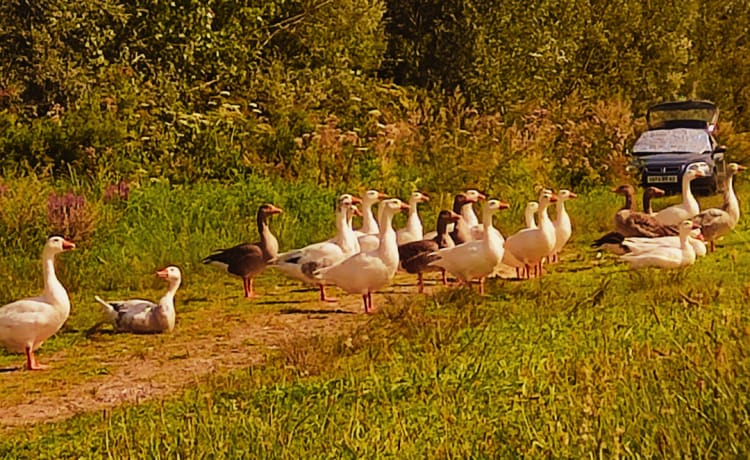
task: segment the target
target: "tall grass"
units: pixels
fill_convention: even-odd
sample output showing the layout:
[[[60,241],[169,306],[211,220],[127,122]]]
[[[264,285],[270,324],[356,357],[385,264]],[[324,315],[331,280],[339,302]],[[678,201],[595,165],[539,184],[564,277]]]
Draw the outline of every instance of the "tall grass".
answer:
[[[438,290],[433,296],[385,296],[381,312],[355,330],[334,338],[305,337],[281,347],[267,364],[213,377],[173,398],[84,415],[63,422],[7,432],[0,441],[0,456],[8,458],[132,457],[137,458],[292,458],[309,457],[322,458],[483,458],[686,457],[745,458],[749,453],[750,315],[745,307],[750,297],[747,223],[726,239],[718,252],[681,271],[631,271],[610,256],[598,254],[587,246],[591,237],[606,229],[619,201],[609,192],[599,189],[567,204],[575,224],[575,238],[546,277],[526,282],[494,280],[484,299],[464,290]],[[276,196],[263,186],[173,188],[157,182],[134,192],[120,219],[84,252],[66,255],[60,266],[81,271],[76,290],[119,284],[118,271],[131,290],[142,288],[141,273],[168,261],[191,265],[193,283],[210,282],[212,272],[197,267],[198,258],[212,247],[254,237],[247,225],[257,202],[277,200],[288,211],[276,222],[282,244],[293,246],[331,231],[309,222],[332,197],[295,185]],[[520,214],[515,210],[498,219],[509,227],[520,226]],[[68,346],[85,349],[85,338]],[[741,197],[748,191],[741,183]]]

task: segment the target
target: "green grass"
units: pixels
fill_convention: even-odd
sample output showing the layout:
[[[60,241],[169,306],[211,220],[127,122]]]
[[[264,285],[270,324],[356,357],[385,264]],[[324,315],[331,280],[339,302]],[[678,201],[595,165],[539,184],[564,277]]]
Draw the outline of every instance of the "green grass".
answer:
[[[485,458],[684,457],[745,458],[750,450],[750,341],[748,227],[745,220],[717,251],[683,271],[631,271],[608,255],[600,257],[587,246],[592,237],[607,229],[620,200],[601,189],[568,204],[576,229],[573,241],[546,277],[526,282],[493,280],[484,299],[464,290],[438,290],[432,295],[378,295],[383,311],[371,318],[362,318],[336,335],[298,335],[268,353],[267,362],[208,377],[168,398],[80,415],[64,421],[2,432],[0,458],[235,458],[239,457],[310,458]],[[84,357],[92,345],[82,331],[92,323],[94,310],[84,312],[89,289],[110,287],[112,296],[134,293],[156,296],[162,288],[149,274],[167,255],[184,262],[189,274],[182,299],[187,301],[175,336],[140,338],[118,335],[101,338],[109,345],[145,355],[173,340],[189,340],[192,333],[221,334],[226,325],[205,322],[217,314],[248,325],[263,315],[274,315],[282,306],[271,304],[250,306],[236,298],[240,283],[196,263],[210,244],[201,239],[216,236],[228,244],[242,232],[240,224],[222,231],[205,215],[239,214],[232,189],[165,190],[145,188],[137,216],[161,216],[141,222],[126,216],[104,241],[77,255],[65,254],[59,265],[81,271],[68,333],[60,333],[44,345],[40,356],[68,352],[71,361],[49,374],[16,373],[24,388],[4,376],[4,399],[35,385],[54,393],[54,387],[99,378],[106,384],[106,366]],[[117,273],[106,273],[104,263],[83,269],[79,265],[99,258],[137,267],[120,286]],[[125,231],[135,236],[155,227],[178,236],[175,241],[163,236],[123,242],[121,247],[103,249]],[[260,280],[260,288],[281,299],[295,286],[268,272]],[[280,221],[281,234],[298,243],[320,236],[312,232],[291,236],[300,221]],[[521,206],[498,219],[506,233],[519,227]],[[18,355],[0,355],[0,366],[18,363]],[[315,293],[289,293],[295,299]],[[700,202],[716,205],[718,196]]]

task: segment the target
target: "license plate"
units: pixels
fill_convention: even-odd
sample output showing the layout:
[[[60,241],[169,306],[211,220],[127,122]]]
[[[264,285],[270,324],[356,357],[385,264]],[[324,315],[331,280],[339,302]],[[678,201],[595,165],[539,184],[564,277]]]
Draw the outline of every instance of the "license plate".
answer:
[[[650,183],[675,183],[678,181],[676,175],[669,175],[665,176],[651,176],[647,177],[647,182]]]

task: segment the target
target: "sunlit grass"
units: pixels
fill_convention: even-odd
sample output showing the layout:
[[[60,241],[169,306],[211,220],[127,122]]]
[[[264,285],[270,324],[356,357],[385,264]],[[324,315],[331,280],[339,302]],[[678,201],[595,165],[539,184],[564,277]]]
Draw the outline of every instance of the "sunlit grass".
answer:
[[[590,238],[609,228],[612,213],[621,203],[604,189],[567,204],[577,230],[560,263],[547,267],[547,276],[533,281],[492,280],[483,299],[465,289],[436,289],[432,295],[379,294],[382,311],[327,336],[310,334],[286,339],[268,353],[266,362],[208,377],[170,398],[77,416],[54,424],[5,431],[0,442],[0,456],[11,458],[122,457],[269,457],[280,458],[325,457],[465,458],[478,457],[696,457],[743,458],[750,450],[750,358],[750,329],[748,264],[749,232],[745,223],[723,241],[719,250],[681,271],[632,271],[612,257],[589,249]],[[201,205],[201,191],[170,191],[171,199],[157,185],[138,209],[143,220],[121,219],[105,240],[80,253],[61,256],[62,278],[80,270],[74,297],[74,312],[64,330],[45,344],[39,356],[65,356],[50,373],[4,375],[3,398],[12,400],[25,391],[60,392],[68,385],[98,378],[105,384],[109,365],[87,358],[87,350],[149,356],[171,342],[222,334],[234,323],[251,325],[261,315],[275,315],[285,305],[244,302],[239,281],[198,263],[205,250],[255,236],[236,221],[220,227],[210,220],[240,213],[231,192],[204,191],[209,198]],[[90,298],[94,290],[108,297],[136,295],[156,298],[164,288],[151,272],[169,256],[185,266],[188,277],[178,297],[179,323],[174,336],[135,337],[124,335],[85,336],[98,311]],[[299,286],[267,271],[258,281],[258,290],[274,300],[309,298],[315,292],[289,292]],[[330,228],[309,228],[289,237],[301,224],[282,215],[277,229],[296,245],[330,233]],[[19,364],[19,355],[0,354],[0,367]],[[125,229],[135,240],[114,245]],[[498,220],[516,226],[516,216],[507,214]],[[163,230],[168,236],[152,236],[146,229]],[[294,202],[280,203],[294,216]],[[221,201],[225,211],[210,211]],[[27,283],[37,286],[38,274]]]

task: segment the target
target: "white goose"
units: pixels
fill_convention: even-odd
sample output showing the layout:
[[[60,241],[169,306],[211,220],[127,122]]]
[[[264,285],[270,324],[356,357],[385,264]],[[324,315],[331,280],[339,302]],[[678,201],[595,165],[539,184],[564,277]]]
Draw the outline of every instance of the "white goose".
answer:
[[[619,245],[621,251],[616,250],[612,251],[620,255],[627,253],[639,253],[651,250],[656,246],[668,246],[678,248],[682,245],[679,236],[665,236],[652,238],[644,237],[632,237],[624,238]],[[705,242],[699,239],[689,235],[687,239],[687,243],[692,246],[697,257],[702,257],[706,255],[707,251]],[[613,250],[609,246],[608,249]]]
[[[485,238],[479,240],[471,241],[449,248],[443,248],[433,253],[437,259],[429,264],[444,269],[456,276],[462,283],[470,287],[473,279],[479,279],[479,293],[484,294],[484,278],[493,273],[498,265],[502,260],[504,251],[502,237],[498,237],[499,233],[493,232],[492,216],[499,210],[508,208],[508,204],[498,200],[488,200],[483,208],[483,226]]]
[[[381,200],[386,198],[386,195],[376,190],[369,190],[362,196],[362,227],[354,232],[358,239],[361,251],[366,252],[377,249],[379,242],[379,234],[380,232],[379,225],[373,214],[372,207]]]
[[[469,205],[461,207],[461,214],[469,228],[471,232],[471,235],[474,240],[479,240],[483,238],[483,225],[479,223],[477,216],[474,211],[473,205]],[[486,196],[482,193],[474,189],[466,190],[465,194],[469,201],[473,202],[477,202],[481,200],[485,200]]]
[[[678,225],[683,221],[691,218],[700,212],[700,207],[691,190],[690,184],[695,178],[704,176],[702,172],[696,169],[692,169],[685,172],[682,179],[682,202],[678,204],[670,206],[658,212],[654,216],[657,223],[664,225]]]
[[[557,195],[558,200],[556,203],[556,216],[553,222],[556,238],[554,248],[550,256],[550,262],[557,262],[559,253],[572,235],[572,228],[571,221],[564,204],[567,200],[576,198],[578,196],[575,193],[565,189],[560,189]]]
[[[416,241],[421,241],[423,238],[423,226],[417,210],[419,202],[420,203],[429,201],[429,196],[418,191],[416,191],[411,194],[409,201],[409,211],[405,227],[397,231],[397,242],[400,245]]]
[[[30,370],[38,370],[47,368],[37,362],[34,351],[38,349],[45,340],[57,332],[68,318],[70,311],[70,302],[67,292],[55,275],[54,260],[56,255],[64,251],[75,249],[75,244],[59,236],[52,236],[47,240],[42,253],[42,259],[44,282],[44,290],[40,296],[15,301],[0,308],[0,344],[12,352],[25,353],[26,357],[26,368]]]
[[[389,284],[396,272],[399,264],[399,257],[395,231],[392,226],[393,215],[403,209],[407,209],[410,207],[397,198],[384,200],[381,204],[383,210],[380,223],[380,241],[378,247],[375,251],[358,253],[336,264],[316,270],[313,276],[321,281],[335,284],[348,293],[357,293],[362,295],[365,312],[368,313],[374,309],[372,298],[372,292]]]
[[[336,221],[337,235],[333,239],[309,245],[300,249],[292,250],[278,255],[273,266],[289,276],[309,284],[319,286],[320,301],[335,301],[326,297],[325,284],[311,275],[317,269],[337,263],[360,251],[359,242],[351,228],[350,217],[354,214],[353,206],[361,200],[348,194],[344,194],[339,197],[336,212]]]
[[[528,273],[525,273],[525,265],[517,259],[515,257],[509,250],[505,250],[503,256],[502,263],[516,269],[516,274],[517,278],[528,277]],[[524,212],[525,222],[525,229],[533,229],[537,228],[535,220],[535,214],[538,212],[539,206],[538,202],[534,201],[528,202]]]
[[[177,266],[169,266],[156,272],[157,276],[168,281],[168,289],[164,296],[156,303],[152,301],[140,299],[133,299],[122,301],[106,301],[96,295],[95,300],[105,307],[105,313],[108,319],[118,331],[144,334],[170,332],[174,329],[175,321],[174,297],[181,283],[181,272]]]
[[[649,267],[664,268],[677,268],[693,264],[696,259],[696,255],[692,245],[687,242],[688,238],[691,231],[696,227],[691,220],[685,220],[679,224],[679,234],[680,246],[678,247],[663,245],[652,245],[652,248],[646,248],[637,253],[633,252],[620,256],[620,259],[629,263],[632,268],[637,269]]]
[[[524,229],[508,237],[505,243],[505,249],[510,252],[517,260],[523,264],[529,276],[531,272],[530,270],[533,266],[539,275],[541,275],[541,265],[542,259],[550,254],[555,246],[556,238],[555,229],[553,224],[549,217],[547,209],[550,204],[557,201],[557,197],[548,190],[543,190],[540,195],[539,202],[539,219],[537,228]]]
[[[747,168],[736,163],[730,163],[727,167],[727,175],[725,180],[724,195],[724,201],[721,208],[710,208],[694,216],[692,220],[701,227],[701,232],[706,240],[709,244],[711,251],[715,251],[715,241],[731,231],[738,223],[740,216],[740,209],[737,197],[733,188],[733,176],[739,172]]]

